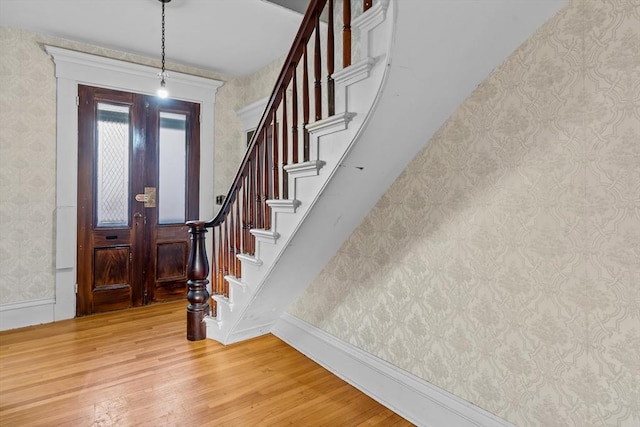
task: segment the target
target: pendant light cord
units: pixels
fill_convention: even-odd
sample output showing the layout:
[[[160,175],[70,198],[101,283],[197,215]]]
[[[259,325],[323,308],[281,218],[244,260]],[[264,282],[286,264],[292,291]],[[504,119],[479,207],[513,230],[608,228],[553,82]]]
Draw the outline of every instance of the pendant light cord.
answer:
[[[161,78],[162,82],[164,82],[165,76],[165,3],[166,2],[162,1],[162,45],[161,62],[162,60],[161,71],[162,69]]]
[[[159,73],[160,81],[160,87],[157,91],[157,96],[161,98],[168,98],[168,92],[165,87],[166,85],[165,80],[167,76],[165,66],[165,4],[172,0],[159,0],[162,4],[162,22],[161,20],[162,25],[161,62],[161,72]]]

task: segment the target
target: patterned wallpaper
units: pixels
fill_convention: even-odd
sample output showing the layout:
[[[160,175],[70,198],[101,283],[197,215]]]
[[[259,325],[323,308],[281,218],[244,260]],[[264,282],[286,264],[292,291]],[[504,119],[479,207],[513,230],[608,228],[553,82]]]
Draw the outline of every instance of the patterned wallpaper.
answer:
[[[267,65],[251,75],[230,80],[224,85],[228,89],[217,96],[215,137],[216,143],[216,156],[214,166],[215,195],[226,195],[245,153],[242,124],[237,114],[238,110],[260,99],[270,96],[284,61],[284,57]]]
[[[54,226],[56,165],[55,160],[56,140],[55,104],[56,92],[53,63],[46,60],[47,56],[31,38],[19,32],[2,29],[0,33],[0,115],[0,303],[54,297]]]
[[[56,84],[53,63],[41,46],[47,44],[136,63],[160,67],[158,60],[19,30],[0,27],[0,77],[3,82],[0,89],[0,304],[54,297],[55,248],[56,134]],[[236,109],[268,94],[279,69],[276,61],[254,75],[239,79],[230,79],[216,73],[170,63],[166,65],[168,70],[228,81],[218,91],[216,99],[214,185],[216,189],[223,187],[225,192],[243,155]],[[256,90],[254,100],[248,92],[249,88]]]
[[[640,2],[636,0],[568,0],[568,4],[488,77],[429,141],[290,310],[291,314],[522,427],[640,426]]]

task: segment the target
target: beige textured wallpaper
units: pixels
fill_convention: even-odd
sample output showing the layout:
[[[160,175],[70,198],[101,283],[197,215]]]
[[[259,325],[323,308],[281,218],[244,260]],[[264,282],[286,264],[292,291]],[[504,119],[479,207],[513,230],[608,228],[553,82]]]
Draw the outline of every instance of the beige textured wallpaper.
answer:
[[[41,46],[47,44],[146,65],[159,66],[158,60],[19,30],[0,27],[0,111],[0,304],[54,297],[55,246],[56,136],[56,84],[53,63]],[[256,74],[239,79],[231,79],[212,72],[170,63],[166,66],[169,70],[227,81],[217,92],[215,112],[215,137],[214,184],[216,191],[226,192],[243,154],[236,108],[268,95],[279,70],[277,62],[267,66]]]
[[[225,85],[228,89],[220,94],[217,100],[217,104],[225,108],[216,109],[216,127],[215,131],[216,151],[225,154],[217,156],[214,164],[215,182],[215,187],[214,191],[216,195],[226,195],[235,176],[238,168],[245,154],[241,122],[236,112],[242,108],[260,99],[270,96],[277,78],[281,69],[284,57],[269,64],[251,75],[229,80]]]
[[[54,297],[54,226],[56,166],[55,162],[56,140],[56,90],[53,65],[32,37],[20,32],[0,29],[0,133],[0,303]]]
[[[540,29],[477,88],[405,170],[290,310],[293,315],[522,427],[640,426],[640,2],[636,0],[569,0],[568,5]]]

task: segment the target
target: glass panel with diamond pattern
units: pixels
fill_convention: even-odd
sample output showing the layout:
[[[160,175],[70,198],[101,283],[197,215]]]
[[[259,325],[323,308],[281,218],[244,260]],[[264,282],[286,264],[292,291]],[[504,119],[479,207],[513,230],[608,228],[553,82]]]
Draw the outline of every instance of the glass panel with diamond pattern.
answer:
[[[96,175],[97,179],[96,218],[96,227],[116,227],[129,225],[129,192],[130,112],[130,107],[105,103],[97,103],[97,144]]]

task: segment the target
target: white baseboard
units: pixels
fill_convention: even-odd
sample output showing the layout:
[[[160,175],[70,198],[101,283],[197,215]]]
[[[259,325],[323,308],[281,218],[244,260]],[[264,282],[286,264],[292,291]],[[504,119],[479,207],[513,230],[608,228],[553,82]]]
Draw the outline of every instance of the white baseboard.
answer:
[[[299,351],[374,399],[416,425],[426,427],[515,427],[514,425],[472,404],[350,344],[346,343],[319,329],[291,315],[285,313],[272,329],[272,333]]]
[[[2,304],[0,306],[0,331],[53,322],[55,315],[55,299],[42,299],[23,302]]]

